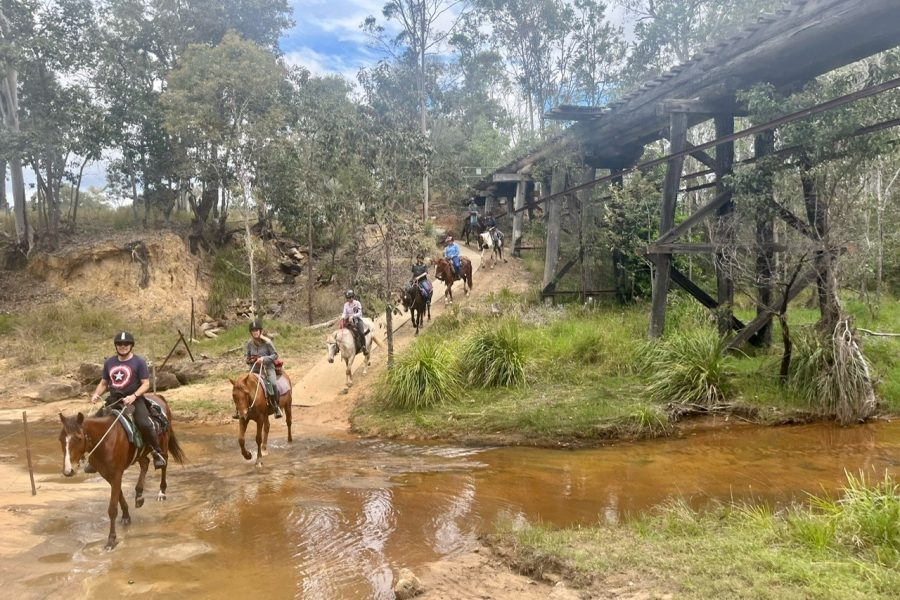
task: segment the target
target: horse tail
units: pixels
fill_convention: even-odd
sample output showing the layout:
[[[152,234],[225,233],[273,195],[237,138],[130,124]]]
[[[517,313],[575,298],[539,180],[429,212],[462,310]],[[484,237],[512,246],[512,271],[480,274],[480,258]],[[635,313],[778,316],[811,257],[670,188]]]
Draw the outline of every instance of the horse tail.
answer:
[[[168,450],[172,458],[174,458],[178,463],[182,465],[184,464],[185,456],[183,451],[176,437],[174,430],[170,428],[168,442]]]

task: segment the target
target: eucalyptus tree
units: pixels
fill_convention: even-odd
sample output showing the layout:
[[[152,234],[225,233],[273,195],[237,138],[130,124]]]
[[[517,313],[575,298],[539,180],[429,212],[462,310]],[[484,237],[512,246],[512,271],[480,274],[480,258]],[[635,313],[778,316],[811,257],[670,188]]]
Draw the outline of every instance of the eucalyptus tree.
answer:
[[[308,240],[308,320],[313,323],[314,257],[317,250],[328,253],[329,263],[319,262],[319,275],[347,277],[347,273],[338,273],[337,254],[346,248],[354,264],[358,263],[361,252],[363,216],[360,208],[361,192],[369,183],[359,144],[359,105],[349,99],[351,88],[347,82],[337,77],[310,77],[303,72],[294,77],[296,88],[291,109],[290,126],[266,151],[260,165],[259,188],[286,233]],[[355,265],[351,264],[350,269],[355,272]]]
[[[615,0],[634,21],[633,39],[629,55],[628,79],[633,83],[639,83],[662,72],[675,64],[686,62],[697,52],[733,32],[736,28],[753,22],[758,15],[784,5],[786,0]]]
[[[525,120],[531,133],[542,133],[545,125],[543,115],[562,88],[561,83],[569,76],[572,58],[572,41],[570,35],[574,18],[572,7],[563,0],[478,0],[477,9],[490,28],[492,36],[512,70],[513,78],[525,101]]]
[[[85,71],[96,62],[96,21],[92,3],[88,0],[55,0],[51,2],[24,1],[4,3],[5,41],[9,49],[7,79],[8,88],[4,91],[5,119],[15,139],[16,149],[12,152],[34,171],[37,181],[39,217],[47,234],[41,238],[52,248],[58,243],[62,200],[60,191],[63,181],[73,179],[71,160],[78,154],[93,153],[98,145],[94,131],[83,126],[94,121],[96,110]],[[17,92],[12,91],[9,77],[15,72]],[[16,116],[10,109],[18,108]],[[16,120],[20,126],[16,134]]]
[[[607,7],[604,3],[593,0],[575,0],[573,4],[574,21],[572,31],[573,42],[571,76],[568,86],[568,98],[570,102],[590,106],[601,106],[607,103],[619,85],[627,49],[621,26],[616,26],[610,23],[606,14]]]
[[[393,120],[391,113],[383,114],[364,108],[360,113],[358,134],[356,139],[357,151],[362,160],[363,172],[367,178],[367,184],[360,189],[361,206],[368,220],[373,223],[377,234],[375,247],[381,251],[381,261],[367,255],[368,263],[357,275],[364,288],[374,293],[380,304],[385,309],[389,367],[393,362],[393,328],[392,324],[396,293],[405,269],[393,263],[397,251],[411,257],[415,253],[416,239],[422,228],[414,226],[416,187],[416,174],[428,170],[431,148],[426,138],[415,131]]]
[[[217,46],[211,47],[199,44],[189,46],[178,66],[168,74],[168,86],[159,99],[164,107],[166,128],[187,151],[188,159],[193,166],[195,175],[214,174],[222,188],[236,187],[244,219],[251,270],[251,282],[255,307],[258,300],[248,213],[255,206],[258,224],[263,230],[268,227],[265,203],[252,189],[259,158],[278,133],[287,125],[287,102],[290,92],[286,69],[271,52],[229,31]],[[219,231],[223,230],[228,214],[226,209],[219,217]],[[203,235],[202,223],[195,218],[195,235]]]
[[[116,186],[131,197],[137,218],[137,200],[142,191],[145,197],[145,220],[152,198],[166,198],[165,212],[171,210],[172,188],[180,192],[190,187],[190,178],[196,175],[187,159],[187,149],[180,147],[164,126],[165,117],[158,99],[167,85],[166,76],[177,66],[190,44],[217,45],[229,30],[277,54],[279,38],[283,30],[292,25],[291,9],[286,0],[104,0],[99,2],[103,25],[102,55],[96,70],[97,87],[106,107],[117,158],[110,161],[109,176]],[[209,217],[217,212],[220,193],[217,175],[213,172],[197,176],[203,188],[199,199],[192,194],[188,196],[195,221],[200,229],[205,228]]]
[[[395,22],[401,30],[395,35],[388,34],[384,26],[379,24],[374,16],[369,16],[363,24],[364,29],[370,34],[375,41],[395,59],[400,59],[401,55],[408,53],[413,56],[416,64],[418,103],[421,135],[426,136],[428,131],[426,99],[426,64],[428,55],[440,50],[464,14],[467,0],[387,0],[382,9],[382,15],[386,20]],[[429,181],[427,171],[422,175],[423,197],[423,219],[429,220]]]
[[[14,219],[17,245],[26,254],[32,249],[34,233],[27,217],[26,202],[22,156],[18,143],[20,134],[18,99],[18,77],[19,69],[17,65],[20,49],[15,45],[14,31],[6,13],[11,12],[4,2],[0,7],[0,44],[2,44],[0,55],[0,130],[3,134],[0,138],[0,167],[2,165],[4,194],[5,190],[6,164],[9,164],[12,187]]]

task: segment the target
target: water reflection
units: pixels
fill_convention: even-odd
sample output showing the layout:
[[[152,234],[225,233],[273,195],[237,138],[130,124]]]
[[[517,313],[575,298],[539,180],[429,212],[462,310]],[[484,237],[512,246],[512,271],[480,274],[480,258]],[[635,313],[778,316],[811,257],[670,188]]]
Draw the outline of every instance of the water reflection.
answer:
[[[277,426],[265,469],[258,471],[236,454],[233,437],[210,427],[181,427],[179,432],[190,461],[186,467],[170,469],[168,503],[151,502],[132,512],[133,524],[122,533],[123,543],[112,553],[101,551],[106,533],[106,492],[83,486],[84,476],[70,482],[73,501],[50,510],[37,529],[46,541],[3,564],[0,576],[16,597],[39,598],[56,595],[67,585],[73,597],[153,597],[176,593],[201,598],[246,595],[326,600],[336,598],[390,598],[394,572],[468,549],[500,519],[515,522],[536,521],[559,526],[621,521],[679,495],[700,508],[712,501],[744,500],[777,504],[836,489],[845,481],[845,472],[865,471],[876,478],[900,471],[900,424],[884,423],[851,428],[820,426],[763,429],[738,427],[668,439],[579,451],[558,451],[522,448],[464,448],[442,445],[298,437],[293,446],[282,442]],[[34,436],[37,480],[58,480],[59,460],[55,427],[37,426]],[[14,439],[0,426],[0,452],[25,462]],[[125,475],[129,495],[137,471]],[[150,475],[148,490],[159,480]]]

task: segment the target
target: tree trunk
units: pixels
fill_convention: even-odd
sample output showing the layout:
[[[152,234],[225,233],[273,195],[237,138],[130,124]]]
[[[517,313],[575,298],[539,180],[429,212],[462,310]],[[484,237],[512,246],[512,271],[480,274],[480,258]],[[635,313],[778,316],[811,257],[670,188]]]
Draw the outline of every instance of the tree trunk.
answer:
[[[805,206],[808,219],[816,235],[815,264],[817,271],[817,291],[820,313],[819,327],[823,334],[831,335],[840,319],[840,303],[837,293],[837,285],[833,268],[834,254],[828,243],[829,239],[827,202],[818,192],[814,175],[811,171],[812,165],[808,157],[804,156],[800,159],[800,174]]]
[[[250,207],[253,201],[250,181],[247,173],[242,171],[240,175],[243,198],[244,203],[243,207],[245,242],[245,247],[247,253],[250,277],[251,295],[251,304],[254,317],[260,317],[260,309],[258,289],[257,275],[255,267],[255,252],[252,237],[250,223]]]
[[[9,209],[6,190],[7,170],[7,161],[3,159],[0,159],[0,210],[8,213]]]
[[[385,244],[385,289],[387,296],[386,319],[385,323],[386,327],[387,349],[387,368],[391,369],[393,365],[394,344],[393,343],[393,304],[391,296],[392,284],[392,240],[393,236],[392,225],[392,221],[388,220],[386,227]]]
[[[13,206],[17,245],[25,255],[29,254],[34,244],[34,232],[27,219],[27,208],[22,161],[21,157],[12,157],[9,162],[9,167],[12,186]],[[0,79],[0,112],[7,129],[13,134],[19,133],[17,83],[17,71],[10,67],[5,76]],[[0,32],[5,38],[8,34],[8,25],[0,9]]]
[[[312,202],[310,202],[308,208],[308,252],[307,263],[308,279],[307,283],[308,317],[308,324],[312,326],[314,322],[313,305],[313,293],[314,289],[313,270],[313,229],[312,206]]]

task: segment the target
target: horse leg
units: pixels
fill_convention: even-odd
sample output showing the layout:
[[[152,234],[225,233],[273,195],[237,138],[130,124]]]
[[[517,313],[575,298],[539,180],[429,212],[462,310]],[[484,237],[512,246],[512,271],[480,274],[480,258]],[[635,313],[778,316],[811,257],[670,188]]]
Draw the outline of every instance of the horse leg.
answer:
[[[138,480],[135,489],[135,507],[138,508],[142,507],[144,503],[143,493],[145,481],[149,466],[149,459],[146,453],[139,458],[140,471]]]
[[[347,388],[351,387],[353,383],[352,378],[352,365],[355,359],[355,355],[345,359],[346,371],[345,371],[347,383]]]
[[[118,500],[119,507],[122,511],[122,525],[129,525],[131,522],[130,514],[129,514],[127,502],[123,493],[120,488],[120,492]]]
[[[428,302],[426,302],[426,309],[428,321],[430,321],[431,317],[430,310],[430,301]]]
[[[246,449],[245,444],[245,436],[247,427],[249,423],[249,414],[245,417],[242,416],[239,422],[240,423],[239,438],[239,444],[241,453],[245,460],[249,460],[252,458],[252,454]]]
[[[110,521],[110,526],[107,543],[105,547],[108,551],[116,545],[116,532],[115,523],[118,512],[118,504],[121,500],[124,504],[124,499],[121,492],[122,472],[120,472],[114,476],[110,482],[111,490],[108,508],[108,514]]]
[[[160,468],[161,477],[160,488],[157,497],[157,501],[166,501],[167,478],[166,480],[167,471],[168,459],[166,465]]]
[[[268,449],[267,444],[270,427],[270,422],[268,416],[266,416],[263,422],[263,429],[261,451],[261,456],[268,456]]]
[[[290,391],[283,396],[282,407],[285,416],[285,420],[287,427],[287,441],[292,443],[292,435],[291,431],[292,419],[292,392]]]
[[[261,456],[262,458],[262,426],[259,420],[257,420],[256,438],[257,448],[257,459],[255,465],[258,469],[262,467]]]

